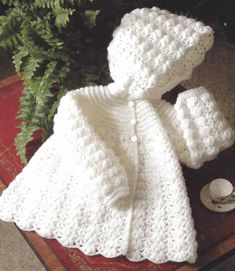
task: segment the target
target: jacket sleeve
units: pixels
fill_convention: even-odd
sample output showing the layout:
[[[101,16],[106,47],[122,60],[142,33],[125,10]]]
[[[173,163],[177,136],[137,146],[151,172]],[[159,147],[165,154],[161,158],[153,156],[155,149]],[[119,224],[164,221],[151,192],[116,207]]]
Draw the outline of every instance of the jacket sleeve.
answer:
[[[90,196],[96,199],[98,203],[102,201],[104,203],[110,205],[112,204],[129,193],[128,180],[124,167],[120,164],[119,159],[110,148],[109,149],[100,137],[95,132],[94,128],[85,115],[82,109],[81,103],[83,98],[79,89],[68,92],[60,101],[57,113],[54,118],[54,134],[58,141],[58,147],[66,158],[67,156],[67,164],[70,170],[75,172],[80,169],[87,180],[88,190],[93,191]]]
[[[235,138],[235,133],[229,125],[227,121],[218,107],[214,98],[204,87],[193,88],[179,94],[174,105],[162,100],[157,103],[158,110],[166,128],[169,136],[178,155],[181,162],[188,166],[195,169],[201,167],[204,162],[215,159],[219,152],[233,145]]]

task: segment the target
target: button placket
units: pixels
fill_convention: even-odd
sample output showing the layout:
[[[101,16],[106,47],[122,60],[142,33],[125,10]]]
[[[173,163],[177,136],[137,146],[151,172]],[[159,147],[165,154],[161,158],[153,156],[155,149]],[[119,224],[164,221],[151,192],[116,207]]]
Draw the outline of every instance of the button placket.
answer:
[[[133,126],[134,125],[137,123],[136,119],[133,118],[130,122]]]
[[[132,142],[136,142],[137,141],[137,137],[138,136],[135,135],[131,136],[131,140]]]
[[[131,114],[132,116],[130,120],[131,127],[130,132],[131,130],[131,134],[129,135],[130,139],[129,139],[132,143],[133,152],[133,156],[134,170],[132,170],[132,176],[131,178],[133,182],[130,187],[131,194],[130,195],[131,206],[129,209],[125,234],[123,245],[123,253],[124,255],[128,253],[129,241],[131,228],[132,226],[133,212],[134,198],[135,194],[136,186],[138,171],[138,140],[136,132],[137,117],[136,114],[136,102],[132,101],[129,101],[128,105],[130,108]]]
[[[132,108],[136,107],[135,106],[135,102],[133,101],[129,101],[128,106]]]
[[[134,129],[134,134],[131,135],[130,140],[134,143],[135,141],[136,143],[138,139],[136,133],[136,127],[135,127],[137,122],[136,118],[136,114],[134,111],[134,117],[130,120],[130,124],[134,126],[133,129],[134,127],[133,131]],[[134,109],[135,112],[135,102],[133,101],[129,101],[128,106],[133,109]]]

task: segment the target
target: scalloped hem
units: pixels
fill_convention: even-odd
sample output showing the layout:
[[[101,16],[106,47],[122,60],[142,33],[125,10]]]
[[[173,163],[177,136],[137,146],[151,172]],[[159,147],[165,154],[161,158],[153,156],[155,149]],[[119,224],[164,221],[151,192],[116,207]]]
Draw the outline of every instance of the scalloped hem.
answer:
[[[88,252],[84,249],[83,248],[76,245],[68,245],[62,242],[58,235],[52,234],[49,236],[45,234],[42,233],[34,227],[33,226],[28,229],[27,229],[20,225],[21,223],[11,219],[4,219],[0,217],[1,220],[7,222],[11,222],[17,225],[21,230],[26,231],[33,231],[37,233],[40,236],[47,239],[54,239],[58,241],[62,246],[69,248],[79,249],[82,253],[88,256],[93,256],[100,255],[106,258],[115,258],[120,256],[124,256],[128,260],[132,262],[141,262],[145,260],[147,260],[156,264],[161,264],[169,262],[174,262],[178,263],[183,262],[187,262],[191,264],[195,263],[197,258],[197,254],[191,256],[187,258],[185,257],[181,259],[176,257],[170,257],[166,258],[163,260],[156,260],[149,256],[145,256],[145,258],[134,257],[128,256],[128,254],[117,253],[113,255],[107,253],[98,249],[97,248],[95,252]]]

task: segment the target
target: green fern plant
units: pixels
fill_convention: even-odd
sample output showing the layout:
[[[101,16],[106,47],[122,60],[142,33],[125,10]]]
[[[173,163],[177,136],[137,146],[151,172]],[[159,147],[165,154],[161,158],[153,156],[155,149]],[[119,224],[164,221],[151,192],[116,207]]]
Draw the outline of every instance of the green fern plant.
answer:
[[[126,13],[138,7],[158,5],[160,1],[154,0],[50,0],[0,0],[0,5],[6,10],[4,14],[0,16],[0,50],[11,50],[16,72],[22,72],[24,84],[18,115],[20,122],[20,131],[16,137],[17,153],[23,162],[27,164],[26,151],[26,146],[33,138],[35,131],[40,130],[42,134],[42,141],[46,140],[52,132],[53,120],[60,99],[67,91],[88,85],[101,84],[107,84],[110,80],[107,62],[107,46],[111,39],[113,30],[119,23],[122,16]]]
[[[79,75],[76,79],[76,87],[81,87],[89,76],[80,70],[81,60],[80,53],[83,41],[77,37],[72,52],[69,47],[69,35],[72,35],[72,30],[71,18],[76,11],[75,17],[78,24],[80,19],[84,22],[79,30],[79,25],[75,28],[77,32],[85,31],[85,27],[89,31],[95,26],[96,18],[100,11],[84,9],[89,1],[67,1],[57,0],[51,1],[39,0],[33,1],[14,0],[10,1],[1,1],[2,4],[8,5],[8,8],[4,15],[0,17],[0,48],[13,51],[13,60],[17,74],[23,71],[24,90],[20,101],[20,109],[18,113],[18,117],[21,121],[19,126],[20,131],[15,140],[18,154],[23,162],[27,163],[26,154],[26,146],[33,138],[34,131],[41,129],[44,141],[51,134],[53,118],[57,108],[60,99],[68,90],[69,74],[75,53],[78,60]],[[82,75],[87,78],[82,79]]]

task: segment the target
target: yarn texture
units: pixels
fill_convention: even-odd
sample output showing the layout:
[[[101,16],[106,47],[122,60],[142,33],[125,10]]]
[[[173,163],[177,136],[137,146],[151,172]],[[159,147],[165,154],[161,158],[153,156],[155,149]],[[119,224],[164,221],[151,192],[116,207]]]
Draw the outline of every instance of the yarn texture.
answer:
[[[111,75],[114,82],[106,86],[93,86],[69,91],[62,99],[54,119],[54,132],[46,142],[41,146],[28,163],[4,191],[0,199],[0,216],[2,220],[15,222],[22,230],[35,231],[43,237],[57,239],[63,246],[78,248],[87,255],[101,254],[106,257],[114,257],[125,255],[130,261],[140,261],[147,259],[155,263],[163,263],[169,261],[195,263],[197,256],[197,247],[196,232],[180,162],[192,168],[199,168],[204,162],[214,159],[219,152],[231,146],[235,140],[234,132],[221,112],[211,94],[203,87],[188,90],[179,94],[174,105],[162,99],[162,94],[169,91],[183,80],[189,79],[194,68],[202,62],[206,52],[213,45],[213,30],[201,22],[154,7],[150,9],[137,9],[124,16],[119,27],[114,31],[113,38],[108,48],[108,55]]]

